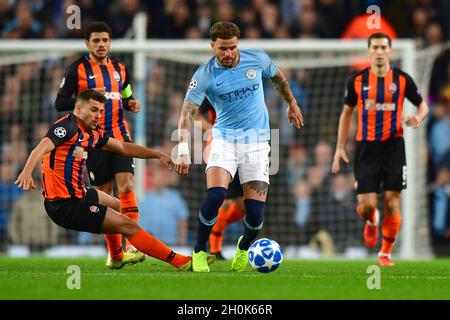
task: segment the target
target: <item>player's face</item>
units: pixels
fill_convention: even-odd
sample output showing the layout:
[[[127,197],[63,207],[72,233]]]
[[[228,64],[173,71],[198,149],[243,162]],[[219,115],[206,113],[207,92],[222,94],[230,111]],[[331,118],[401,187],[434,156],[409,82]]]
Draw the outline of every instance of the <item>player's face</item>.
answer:
[[[106,32],[93,32],[90,37],[90,39],[85,41],[86,45],[90,51],[91,54],[96,58],[100,60],[104,59],[108,56],[111,44],[111,40],[109,34]]]
[[[79,117],[83,122],[87,128],[92,130],[96,128],[99,122],[104,109],[104,105],[96,100],[91,99],[87,102],[83,103],[83,104],[80,109],[80,112]]]
[[[218,38],[214,41],[211,44],[215,54],[216,58],[221,66],[226,67],[233,67],[237,64],[238,56],[238,41],[237,37],[234,37],[230,39],[224,39]]]
[[[382,67],[386,65],[387,64],[389,64],[392,53],[392,49],[389,45],[388,39],[384,38],[379,38],[381,39],[372,39],[370,43],[370,46],[368,50],[368,53],[371,59],[373,65],[375,65],[378,67]]]

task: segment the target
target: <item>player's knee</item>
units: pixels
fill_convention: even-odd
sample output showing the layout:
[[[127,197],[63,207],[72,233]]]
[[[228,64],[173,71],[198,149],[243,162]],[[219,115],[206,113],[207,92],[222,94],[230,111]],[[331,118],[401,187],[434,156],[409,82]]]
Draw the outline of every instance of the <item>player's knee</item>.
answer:
[[[133,179],[126,179],[119,184],[118,185],[119,193],[122,194],[127,194],[133,192],[134,192],[134,186]]]
[[[361,216],[366,217],[370,215],[376,208],[376,204],[371,201],[367,201],[363,200],[358,204],[358,206]]]
[[[390,198],[386,198],[384,202],[385,202],[385,207],[388,214],[395,214],[399,212],[400,210],[400,199],[397,197],[388,197]]]
[[[258,230],[262,229],[264,218],[264,213],[265,203],[262,201],[251,199],[247,199],[244,201],[246,210],[246,215],[244,221],[245,226],[250,229]]]
[[[203,204],[201,208],[199,217],[202,222],[207,225],[213,225],[217,218],[218,211],[223,203],[227,193],[227,189],[220,187],[215,187],[207,190],[207,198]]]
[[[139,226],[136,221],[125,216],[121,216],[121,221],[119,229],[120,229],[120,233],[124,234],[125,235],[132,235],[138,232],[139,230]]]

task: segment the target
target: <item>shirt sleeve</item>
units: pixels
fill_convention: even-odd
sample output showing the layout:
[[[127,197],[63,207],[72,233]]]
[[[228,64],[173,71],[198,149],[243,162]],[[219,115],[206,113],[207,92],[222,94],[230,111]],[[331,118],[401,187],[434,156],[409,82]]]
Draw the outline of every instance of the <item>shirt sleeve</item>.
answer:
[[[58,91],[58,95],[62,97],[69,98],[76,97],[76,96],[78,92],[78,71],[77,64],[73,64],[67,69],[65,74],[60,84],[59,90]]]
[[[348,105],[348,106],[352,107],[356,106],[357,102],[357,95],[354,86],[354,77],[351,77],[347,82],[344,97],[344,104]]]
[[[422,103],[423,99],[420,92],[413,79],[407,74],[406,75],[406,81],[405,96],[410,102],[416,106],[418,106]]]
[[[274,77],[278,70],[277,66],[266,52],[262,50],[258,50],[257,56],[262,68],[262,74],[263,78],[270,78]]]
[[[100,129],[97,129],[97,132],[99,136],[99,138],[96,143],[94,148],[96,149],[100,149],[107,144],[108,140],[109,140],[109,136],[105,135],[104,131]]]
[[[67,119],[62,121],[61,121],[52,125],[49,129],[46,135],[54,144],[56,148],[66,141],[70,140],[77,132],[77,128],[75,123],[74,125],[70,120],[71,119]]]
[[[125,71],[125,80],[124,80],[121,94],[121,98],[124,99],[128,99],[132,98],[132,90],[130,77],[128,68],[125,66],[124,65]]]
[[[190,101],[200,106],[204,99],[207,91],[211,82],[210,76],[207,74],[205,66],[201,66],[195,73],[191,80],[187,91],[185,97],[184,101]]]

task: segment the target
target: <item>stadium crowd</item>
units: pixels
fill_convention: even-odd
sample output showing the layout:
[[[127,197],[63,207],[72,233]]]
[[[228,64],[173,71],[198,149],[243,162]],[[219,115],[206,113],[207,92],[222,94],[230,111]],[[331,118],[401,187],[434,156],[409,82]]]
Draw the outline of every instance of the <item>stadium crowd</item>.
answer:
[[[442,0],[360,1],[332,0],[245,0],[165,0],[140,1],[136,0],[110,1],[103,0],[59,1],[37,0],[0,0],[0,38],[5,39],[82,39],[83,29],[69,31],[66,26],[66,7],[76,4],[82,9],[82,26],[93,20],[107,21],[113,27],[113,39],[132,36],[131,27],[135,15],[143,10],[148,16],[147,34],[150,39],[173,39],[208,38],[207,31],[215,21],[225,20],[234,21],[241,29],[243,39],[365,38],[369,35],[360,33],[360,20],[369,5],[379,5],[383,14],[383,28],[396,38],[413,38],[418,48],[435,47],[442,48],[433,65],[428,98],[431,109],[427,127],[428,145],[428,185],[431,233],[436,240],[450,242],[450,49],[445,46],[450,34],[450,2]],[[47,120],[57,117],[53,104],[65,67],[60,61],[50,61],[51,66],[30,63],[14,66],[0,66],[0,251],[10,243],[24,243],[43,247],[63,242],[69,243],[102,241],[102,238],[87,240],[75,234],[47,224],[44,209],[36,205],[41,200],[37,193],[23,194],[13,183],[24,163],[26,155],[45,133],[48,126]],[[284,213],[268,198],[268,211],[277,210],[277,214],[285,216],[287,229],[279,237],[282,243],[306,244],[323,229],[333,241],[337,251],[342,252],[346,247],[362,245],[360,234],[363,224],[354,213],[355,203],[353,184],[352,165],[335,177],[330,172],[336,128],[306,129],[296,133],[288,128],[280,114],[284,104],[267,85],[267,102],[273,126],[281,128],[282,144],[280,149],[281,161],[279,174],[273,177],[273,185],[290,199]],[[167,92],[163,87],[167,71],[167,66],[157,65],[152,68],[147,85],[148,139],[150,145],[164,145],[176,127],[184,89],[181,84],[179,90]],[[158,184],[165,173],[149,168],[148,196],[142,206],[150,208],[176,200],[181,209],[173,214],[173,225],[180,224],[177,235],[171,234],[173,244],[186,244],[192,241],[192,224],[195,214],[190,210],[187,218],[186,204],[190,209],[196,206],[189,203],[189,185],[193,180],[171,179],[170,185],[182,191],[165,191],[168,186]],[[302,71],[290,74],[294,94],[304,107],[305,124],[318,118],[313,96],[308,91],[308,80],[315,76],[313,72]],[[266,231],[271,233],[271,223],[279,219],[268,214]],[[301,138],[306,135],[317,137],[306,142]],[[349,142],[347,149],[351,154],[355,146]],[[164,133],[155,133],[153,125],[158,126]],[[36,213],[36,222],[25,213]],[[148,225],[150,231],[153,223],[149,218]],[[340,111],[341,104],[332,107]],[[34,92],[25,96],[22,92]],[[23,232],[29,228],[34,232]],[[164,241],[165,236],[157,234]]]

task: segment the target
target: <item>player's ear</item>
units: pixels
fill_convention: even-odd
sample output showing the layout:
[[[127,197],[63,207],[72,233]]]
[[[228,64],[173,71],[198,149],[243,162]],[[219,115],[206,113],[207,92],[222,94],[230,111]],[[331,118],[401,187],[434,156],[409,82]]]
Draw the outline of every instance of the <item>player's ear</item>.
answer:
[[[215,47],[215,43],[213,40],[211,43],[211,47],[214,48]]]

